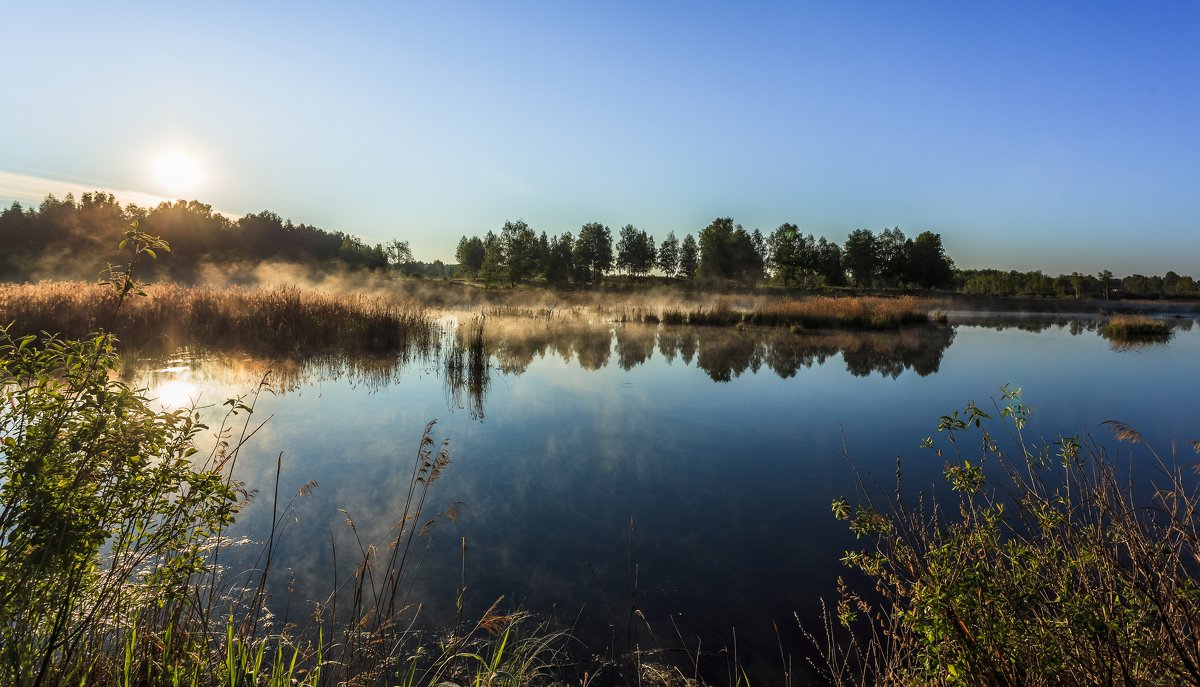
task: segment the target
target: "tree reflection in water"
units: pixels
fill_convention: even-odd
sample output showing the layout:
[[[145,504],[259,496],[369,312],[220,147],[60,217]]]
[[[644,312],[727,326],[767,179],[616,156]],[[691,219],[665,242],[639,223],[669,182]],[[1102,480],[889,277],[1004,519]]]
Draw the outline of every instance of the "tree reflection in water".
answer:
[[[937,371],[944,353],[954,339],[954,329],[948,326],[920,325],[887,332],[823,331],[792,332],[776,328],[742,329],[619,323],[596,323],[580,320],[530,322],[526,320],[494,317],[479,321],[488,334],[474,334],[474,329],[460,326],[456,339],[449,348],[453,357],[468,347],[467,336],[476,336],[488,361],[496,363],[473,366],[484,377],[494,369],[506,374],[521,375],[535,360],[553,355],[591,371],[605,367],[614,356],[617,366],[627,371],[651,361],[656,348],[668,365],[677,360],[703,370],[715,382],[728,382],[747,372],[758,373],[764,366],[782,378],[795,377],[799,370],[823,364],[839,354],[853,376],[865,376],[875,373],[894,379],[907,369],[924,377]],[[487,382],[472,375],[446,374],[450,398],[461,399],[464,393],[470,395],[473,412],[482,418]]]

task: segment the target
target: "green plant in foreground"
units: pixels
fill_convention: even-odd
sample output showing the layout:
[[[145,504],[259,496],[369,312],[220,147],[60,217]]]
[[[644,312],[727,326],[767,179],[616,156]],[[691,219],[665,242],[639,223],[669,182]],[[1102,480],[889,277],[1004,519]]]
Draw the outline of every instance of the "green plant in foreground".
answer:
[[[994,437],[992,415],[973,404],[940,419],[939,428],[948,442],[939,448],[931,438],[923,443],[945,462],[944,473],[953,495],[938,502],[907,506],[900,489],[877,497],[885,505],[877,505],[864,489],[858,507],[837,499],[832,509],[867,546],[847,554],[843,561],[871,579],[882,602],[874,603],[844,586],[837,614],[841,623],[858,631],[846,641],[831,641],[825,649],[828,675],[835,684],[937,685],[1171,685],[1200,684],[1200,501],[1195,477],[1143,446],[1130,446],[1131,465],[1118,467],[1094,440],[1070,436],[1040,447],[1027,443],[1021,433],[1030,414],[1017,392],[1004,388],[999,412],[1005,432]],[[1122,424],[1112,423],[1117,439],[1140,445],[1140,435]]]
[[[189,580],[206,567],[204,547],[212,532],[233,520],[237,500],[235,490],[215,460],[197,461],[194,439],[205,427],[191,411],[154,411],[142,393],[109,376],[118,363],[115,339],[104,332],[76,342],[49,335],[13,337],[6,326],[0,330],[0,683],[40,685],[80,680],[95,670],[108,638],[144,608],[177,615],[189,605]],[[132,273],[139,257],[167,247],[134,229],[122,244],[134,254],[127,267],[110,269],[109,281],[122,299],[141,291]]]

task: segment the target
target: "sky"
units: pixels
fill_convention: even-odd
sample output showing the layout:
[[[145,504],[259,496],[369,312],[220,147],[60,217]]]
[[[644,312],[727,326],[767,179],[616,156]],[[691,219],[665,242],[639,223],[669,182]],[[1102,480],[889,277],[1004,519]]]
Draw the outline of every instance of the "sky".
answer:
[[[108,190],[141,205],[179,196],[198,199],[231,216],[263,211],[377,242],[408,239],[417,259],[452,261],[459,236],[484,234],[518,218],[549,234],[573,231],[588,222],[636,226],[661,240],[669,230],[681,237],[725,216],[766,233],[785,221],[840,242],[855,228],[937,231],[957,266],[1087,272],[1200,274],[1200,2],[850,2],[723,3],[707,2],[264,2],[144,3],[116,2],[16,2],[6,7],[0,62],[8,66],[0,107],[0,201],[35,204],[49,192]],[[154,169],[169,153],[191,159],[199,177],[182,192]]]

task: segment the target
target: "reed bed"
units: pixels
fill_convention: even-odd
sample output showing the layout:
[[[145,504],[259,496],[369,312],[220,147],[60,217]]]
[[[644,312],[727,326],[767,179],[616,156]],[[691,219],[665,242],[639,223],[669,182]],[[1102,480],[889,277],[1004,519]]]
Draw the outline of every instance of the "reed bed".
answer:
[[[684,313],[677,310],[665,311],[663,320],[674,323],[683,320],[690,324],[713,326],[735,326],[741,324],[803,328],[892,329],[907,324],[930,322],[930,302],[909,296],[898,298],[868,297],[835,297],[816,296],[802,299],[770,300],[757,302],[748,309],[740,308],[724,298],[711,305]]]
[[[77,282],[46,282],[34,284],[0,284],[0,323],[13,323],[13,333],[55,332],[71,339],[102,328],[113,333],[126,344],[146,348],[172,347],[187,343],[235,346],[242,349],[280,351],[311,351],[337,349],[364,351],[394,351],[415,345],[431,345],[435,340],[435,323],[422,307],[412,302],[396,302],[381,297],[344,293],[335,295],[285,286],[264,288],[192,286],[162,284],[145,287],[145,297],[128,300],[118,309],[118,294],[109,286]]]
[[[1102,331],[1105,337],[1116,340],[1133,340],[1147,338],[1152,339],[1169,337],[1171,330],[1171,324],[1166,320],[1140,315],[1114,315],[1105,324]]]

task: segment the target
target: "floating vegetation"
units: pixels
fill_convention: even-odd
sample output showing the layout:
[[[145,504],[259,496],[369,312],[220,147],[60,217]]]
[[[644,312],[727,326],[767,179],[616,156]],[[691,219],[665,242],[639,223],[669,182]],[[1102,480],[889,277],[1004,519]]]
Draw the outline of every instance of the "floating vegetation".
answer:
[[[1170,323],[1166,320],[1138,315],[1115,315],[1108,320],[1103,329],[1104,336],[1113,339],[1129,339],[1141,337],[1162,337],[1169,336],[1171,329]]]
[[[1172,327],[1170,321],[1141,315],[1113,315],[1101,328],[1101,335],[1110,341],[1114,349],[1123,350],[1136,349],[1149,345],[1166,344],[1172,336]]]

